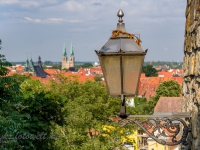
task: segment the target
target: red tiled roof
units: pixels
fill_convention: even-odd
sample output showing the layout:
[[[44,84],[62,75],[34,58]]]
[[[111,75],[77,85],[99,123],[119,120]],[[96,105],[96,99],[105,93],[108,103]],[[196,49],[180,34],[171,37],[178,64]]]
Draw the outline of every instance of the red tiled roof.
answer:
[[[141,73],[140,79],[141,78],[142,78],[146,77],[145,73]]]
[[[80,82],[84,82],[88,80],[94,81],[94,76],[90,75],[91,76],[80,75],[78,78],[78,79]]]
[[[47,76],[46,78],[42,78],[38,76],[31,76],[31,79],[35,80],[39,79],[37,80],[41,80],[39,81],[45,84],[49,84],[49,81],[54,78],[50,77],[52,76]]]
[[[157,103],[154,109],[154,112],[159,112],[160,114],[160,112],[164,113],[177,112],[181,112],[182,100],[182,98],[180,97],[160,97],[160,98]]]
[[[173,73],[171,74],[182,74],[183,73],[182,69],[172,69],[168,71],[171,72]]]
[[[23,71],[25,69],[21,66],[19,66],[14,70],[19,71]]]
[[[141,76],[140,81],[138,87],[138,95],[142,95],[143,96],[148,100],[150,97],[155,95],[156,93],[156,89],[160,83],[165,82],[163,81],[173,80],[177,81],[181,86],[182,84],[182,77],[146,77],[142,78]]]
[[[60,73],[60,70],[58,69],[44,69],[45,72],[51,75],[54,74]]]
[[[14,71],[10,72],[6,75],[8,76],[11,76],[17,72],[12,72]]]
[[[100,66],[98,67],[90,68],[90,72],[94,72],[100,74],[102,74],[102,70]]]
[[[14,70],[10,67],[5,67],[10,71]]]
[[[182,69],[170,69],[172,70],[168,70],[166,73],[166,71],[158,72],[158,76],[161,77],[173,77],[173,75],[177,74],[182,75],[183,71],[182,73]]]
[[[167,72],[163,71],[162,72],[158,72],[158,76],[161,77],[172,77],[172,73],[171,72]]]

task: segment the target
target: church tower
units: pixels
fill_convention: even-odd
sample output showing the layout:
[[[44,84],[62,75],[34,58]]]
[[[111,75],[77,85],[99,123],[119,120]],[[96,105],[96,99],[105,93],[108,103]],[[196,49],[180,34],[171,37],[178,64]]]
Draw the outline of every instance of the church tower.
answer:
[[[42,67],[42,63],[41,58],[39,55],[38,62],[38,66],[41,67]]]
[[[28,56],[27,56],[27,59],[25,65],[24,71],[29,72],[30,69],[30,64],[29,64]],[[27,54],[28,55],[28,54]]]
[[[70,52],[69,63],[69,67],[74,67],[75,65],[74,64],[75,60],[73,46],[71,42]]]
[[[66,68],[67,66],[66,67],[67,63],[67,57],[66,46],[64,42],[62,57],[62,69]]]

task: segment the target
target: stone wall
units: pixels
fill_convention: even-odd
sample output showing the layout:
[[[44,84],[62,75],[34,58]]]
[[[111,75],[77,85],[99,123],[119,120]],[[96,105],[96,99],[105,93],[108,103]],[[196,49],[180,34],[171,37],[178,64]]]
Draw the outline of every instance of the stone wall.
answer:
[[[187,150],[191,149],[194,150],[200,150],[200,0],[187,0],[187,5],[185,13],[186,18],[185,27],[185,39],[184,44],[183,77],[183,85],[182,89],[183,99],[182,111],[187,112],[191,112],[192,114],[192,118],[190,122],[191,127],[193,128],[188,140],[191,142],[187,147]]]

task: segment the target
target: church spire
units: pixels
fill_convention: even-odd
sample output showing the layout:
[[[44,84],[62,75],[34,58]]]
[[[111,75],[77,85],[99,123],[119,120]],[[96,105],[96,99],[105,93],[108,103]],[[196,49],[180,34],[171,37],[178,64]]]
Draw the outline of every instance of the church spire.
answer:
[[[31,58],[29,64],[31,73],[32,72],[34,72],[34,63],[33,62],[31,52],[30,55]]]
[[[27,54],[27,61],[25,62],[28,62],[28,51]]]
[[[30,62],[33,62],[32,57],[32,53],[30,51],[30,59],[31,57]]]
[[[71,42],[70,53],[70,57],[74,57],[74,52],[73,47]]]
[[[30,67],[29,64],[28,55],[28,51],[27,53],[27,59],[25,65],[25,67],[24,71],[29,71]]]
[[[38,64],[41,68],[42,66],[41,57],[39,55],[38,60]]]
[[[64,44],[63,49],[63,54],[62,55],[63,57],[67,57],[66,46],[65,42]]]

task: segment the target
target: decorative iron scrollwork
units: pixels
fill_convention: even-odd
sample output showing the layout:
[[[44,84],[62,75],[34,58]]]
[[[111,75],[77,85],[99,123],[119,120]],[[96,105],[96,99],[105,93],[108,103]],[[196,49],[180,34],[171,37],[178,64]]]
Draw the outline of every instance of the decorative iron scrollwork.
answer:
[[[180,144],[181,142],[183,145],[187,145],[188,144],[187,141],[188,132],[190,132],[190,128],[188,126],[185,121],[177,117],[173,118],[163,117],[165,118],[148,118],[144,120],[137,118],[133,119],[126,118],[128,119],[123,119],[119,120],[119,124],[120,126],[124,126],[128,124],[136,124],[141,128],[153,139],[157,142],[163,145],[167,145],[171,146]]]

